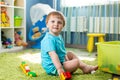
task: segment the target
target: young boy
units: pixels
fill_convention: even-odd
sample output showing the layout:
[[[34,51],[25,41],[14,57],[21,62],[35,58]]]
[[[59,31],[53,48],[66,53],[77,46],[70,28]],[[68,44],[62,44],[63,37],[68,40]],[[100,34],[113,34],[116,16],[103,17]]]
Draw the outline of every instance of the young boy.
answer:
[[[65,21],[64,16],[59,12],[55,11],[50,13],[49,13],[46,19],[46,23],[48,30],[49,28],[49,32],[47,32],[45,36],[41,42],[41,54],[42,62],[42,66],[45,70],[47,74],[54,75],[59,75],[63,72],[67,71],[72,73],[76,71],[78,68],[82,70],[84,74],[85,73],[89,73],[94,70],[97,70],[98,68],[98,66],[91,66],[84,63],[80,60],[79,61],[78,57],[71,52],[66,52],[66,51],[65,47],[64,42],[61,35],[60,34],[60,33],[65,25]]]

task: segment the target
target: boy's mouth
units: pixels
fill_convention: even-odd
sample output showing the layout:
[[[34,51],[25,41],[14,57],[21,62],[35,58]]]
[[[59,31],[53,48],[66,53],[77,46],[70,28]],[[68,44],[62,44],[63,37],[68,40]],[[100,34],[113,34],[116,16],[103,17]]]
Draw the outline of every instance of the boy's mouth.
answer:
[[[52,29],[57,29],[58,30],[60,28],[54,28]]]

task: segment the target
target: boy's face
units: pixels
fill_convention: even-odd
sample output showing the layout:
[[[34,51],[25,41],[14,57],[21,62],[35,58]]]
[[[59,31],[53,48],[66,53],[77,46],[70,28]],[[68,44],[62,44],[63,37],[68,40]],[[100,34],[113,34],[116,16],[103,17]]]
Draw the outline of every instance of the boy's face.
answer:
[[[61,31],[63,27],[63,20],[61,19],[57,16],[56,15],[52,15],[52,17],[51,15],[47,23],[47,27],[49,28],[49,32],[52,34],[57,36],[57,34],[58,36]]]

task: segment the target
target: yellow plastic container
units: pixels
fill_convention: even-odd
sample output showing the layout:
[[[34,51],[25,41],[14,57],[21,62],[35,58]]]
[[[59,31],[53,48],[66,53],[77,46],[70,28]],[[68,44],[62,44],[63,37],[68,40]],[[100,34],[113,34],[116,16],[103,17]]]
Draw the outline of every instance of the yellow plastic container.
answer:
[[[18,16],[14,17],[14,26],[16,27],[20,27],[22,24],[22,18]]]
[[[98,57],[98,65],[100,70],[107,72],[116,74],[120,75],[120,41],[110,41],[108,42],[103,42],[97,43],[97,47]]]

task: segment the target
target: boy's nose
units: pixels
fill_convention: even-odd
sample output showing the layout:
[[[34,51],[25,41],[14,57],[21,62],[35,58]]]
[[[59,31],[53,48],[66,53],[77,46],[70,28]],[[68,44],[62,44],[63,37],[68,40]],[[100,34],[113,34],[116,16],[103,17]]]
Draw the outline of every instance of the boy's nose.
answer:
[[[58,25],[58,22],[53,23],[56,25]]]

